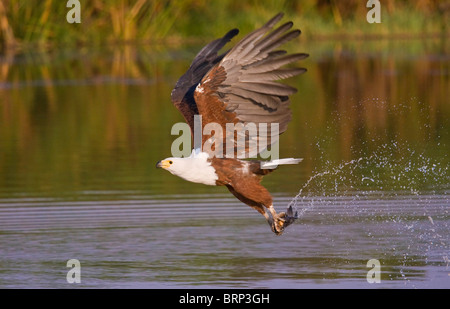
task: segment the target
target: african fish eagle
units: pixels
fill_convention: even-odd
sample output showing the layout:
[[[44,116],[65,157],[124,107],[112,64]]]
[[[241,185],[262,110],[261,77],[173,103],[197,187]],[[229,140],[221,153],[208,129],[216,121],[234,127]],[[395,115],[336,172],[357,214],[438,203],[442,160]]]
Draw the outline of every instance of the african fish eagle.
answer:
[[[202,129],[209,123],[219,123],[225,133],[227,123],[237,124],[257,123],[278,124],[278,135],[285,131],[291,118],[289,95],[297,92],[296,88],[276,82],[306,72],[306,68],[282,67],[308,57],[306,53],[287,54],[286,51],[276,49],[281,45],[299,36],[301,30],[290,30],[294,24],[290,21],[274,29],[275,25],[282,19],[283,14],[279,13],[260,28],[252,32],[239,41],[233,48],[219,55],[219,51],[240,31],[233,29],[224,36],[209,43],[197,54],[188,70],[177,82],[171,94],[172,102],[184,117],[194,135],[194,115],[202,115]],[[268,161],[256,160],[242,160],[243,156],[238,156],[236,145],[232,156],[224,149],[220,156],[215,150],[220,143],[225,144],[230,135],[223,136],[223,140],[211,139],[212,134],[203,134],[201,146],[209,143],[210,147],[194,149],[189,157],[179,158],[167,158],[158,162],[157,167],[162,168],[188,181],[207,185],[226,186],[232,194],[242,202],[255,209],[264,216],[275,234],[280,235],[288,225],[292,224],[297,217],[290,206],[286,212],[277,213],[274,208],[271,194],[260,183],[263,176],[273,171],[275,167],[281,164],[296,164],[302,160],[293,158]],[[272,137],[268,144],[273,144],[279,137],[268,134]],[[252,149],[246,144],[244,154],[250,153]],[[234,132],[231,139],[237,138]]]

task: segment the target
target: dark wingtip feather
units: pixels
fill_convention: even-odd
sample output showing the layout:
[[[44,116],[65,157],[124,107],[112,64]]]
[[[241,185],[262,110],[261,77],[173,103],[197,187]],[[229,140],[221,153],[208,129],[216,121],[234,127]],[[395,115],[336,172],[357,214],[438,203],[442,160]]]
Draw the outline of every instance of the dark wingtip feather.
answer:
[[[227,41],[229,41],[235,36],[239,33],[239,29],[235,28],[231,30],[222,38],[229,40]]]

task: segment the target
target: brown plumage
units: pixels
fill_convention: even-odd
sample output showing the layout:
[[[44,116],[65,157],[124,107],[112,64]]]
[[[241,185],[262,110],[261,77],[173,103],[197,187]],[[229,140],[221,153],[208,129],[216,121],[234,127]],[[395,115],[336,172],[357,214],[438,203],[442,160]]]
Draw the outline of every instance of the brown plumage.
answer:
[[[263,26],[244,37],[230,50],[219,55],[218,53],[239,31],[235,29],[229,31],[225,36],[206,45],[197,55],[188,70],[177,82],[171,96],[174,104],[182,114],[194,134],[194,115],[202,115],[202,130],[208,124],[217,123],[224,134],[217,140],[215,131],[202,135],[202,149],[195,150],[189,158],[169,158],[158,163],[159,167],[165,168],[174,174],[190,181],[212,185],[226,186],[235,197],[264,215],[276,234],[281,234],[284,228],[296,220],[291,208],[285,213],[276,214],[271,195],[260,183],[263,176],[274,170],[271,166],[263,167],[264,164],[297,164],[301,159],[284,159],[270,163],[255,160],[249,161],[239,159],[250,157],[263,151],[257,145],[264,136],[258,131],[256,136],[251,136],[243,125],[250,124],[278,124],[279,134],[269,135],[267,146],[272,145],[286,129],[291,117],[289,96],[296,93],[297,89],[277,81],[304,73],[307,69],[291,67],[283,68],[283,66],[291,64],[307,57],[305,53],[289,54],[276,48],[300,35],[300,30],[291,30],[293,23],[287,22],[274,29],[275,25],[281,20],[283,14],[279,13]],[[244,149],[238,148],[237,136],[244,138],[246,143]],[[235,124],[237,129],[231,133],[226,130],[226,124]]]

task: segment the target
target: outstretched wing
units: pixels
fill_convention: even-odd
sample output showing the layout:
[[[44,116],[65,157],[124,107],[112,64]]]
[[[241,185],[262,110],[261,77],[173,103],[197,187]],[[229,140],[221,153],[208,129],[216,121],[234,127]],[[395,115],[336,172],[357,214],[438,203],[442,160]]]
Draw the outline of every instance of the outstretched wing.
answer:
[[[288,22],[271,31],[275,24],[282,18],[283,14],[279,13],[262,27],[247,35],[216,64],[203,78],[195,89],[194,96],[198,111],[202,118],[203,135],[202,142],[203,151],[209,152],[210,156],[235,157],[253,157],[278,140],[278,136],[286,130],[291,117],[289,95],[294,94],[298,89],[275,81],[295,76],[305,72],[306,68],[281,68],[285,65],[290,64],[307,57],[305,53],[289,54],[282,50],[276,50],[279,46],[295,38],[301,34],[300,30],[291,30],[293,23]],[[227,130],[227,123],[236,125],[234,131]],[[271,132],[272,124],[278,124],[278,132]],[[219,124],[220,128],[207,127],[209,123]],[[216,137],[219,130],[224,138],[219,140]],[[266,147],[260,147],[263,139],[267,142]],[[253,130],[256,125],[257,131],[256,136]],[[245,144],[238,144],[245,138]],[[263,132],[259,128],[268,130]]]
[[[227,33],[224,37],[215,40],[206,45],[195,57],[190,67],[184,75],[180,77],[171,93],[171,100],[176,107],[182,114],[187,122],[190,126],[192,131],[194,130],[193,121],[195,115],[199,113],[194,98],[194,91],[200,81],[209,70],[223,59],[227,52],[220,55],[218,55],[219,50],[225,46],[233,37],[237,35],[239,31],[236,28]]]

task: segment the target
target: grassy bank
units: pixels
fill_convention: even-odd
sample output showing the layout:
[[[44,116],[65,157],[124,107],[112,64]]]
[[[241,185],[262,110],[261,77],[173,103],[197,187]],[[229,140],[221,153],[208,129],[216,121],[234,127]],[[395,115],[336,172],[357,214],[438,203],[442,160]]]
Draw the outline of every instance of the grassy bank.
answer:
[[[349,0],[345,1],[329,0],[268,0],[264,1],[222,0],[218,1],[198,0],[172,0],[158,1],[136,0],[113,0],[109,1],[91,0],[81,0],[81,24],[71,24],[66,21],[66,14],[71,9],[66,7],[67,0],[44,0],[40,1],[20,0],[0,0],[0,44],[3,49],[14,47],[52,47],[85,45],[94,46],[116,43],[182,43],[187,41],[208,39],[222,35],[230,28],[237,27],[244,33],[250,31],[261,24],[276,13],[282,11],[302,29],[305,39],[337,37],[406,37],[448,34],[449,28],[445,21],[450,18],[450,2],[434,0],[421,0],[413,1],[387,0],[381,1],[381,24],[369,24],[365,18],[368,11],[365,0]]]

